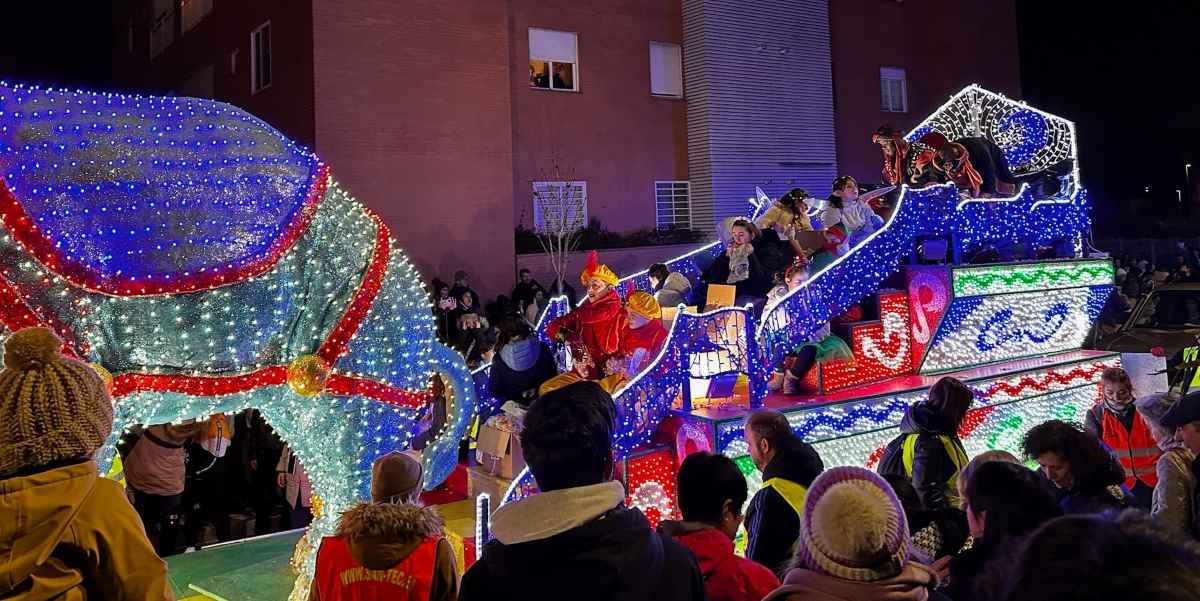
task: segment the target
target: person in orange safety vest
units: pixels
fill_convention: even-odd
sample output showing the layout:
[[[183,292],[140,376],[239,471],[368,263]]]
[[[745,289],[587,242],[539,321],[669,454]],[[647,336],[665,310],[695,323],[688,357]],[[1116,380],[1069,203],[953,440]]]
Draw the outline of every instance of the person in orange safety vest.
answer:
[[[1150,510],[1154,487],[1157,483],[1156,463],[1161,453],[1152,433],[1140,414],[1135,410],[1132,383],[1127,373],[1122,368],[1108,368],[1102,373],[1101,384],[1104,399],[1086,413],[1086,429],[1106,444],[1116,456],[1125,472],[1125,485],[1135,497],[1138,506],[1146,511]]]
[[[454,601],[457,597],[457,577],[453,549],[444,536],[442,519],[434,508],[422,506],[415,502],[422,487],[423,471],[420,461],[405,453],[393,452],[376,459],[372,467],[371,503],[359,503],[340,515],[336,536],[323,538],[318,551],[315,574],[308,601]]]

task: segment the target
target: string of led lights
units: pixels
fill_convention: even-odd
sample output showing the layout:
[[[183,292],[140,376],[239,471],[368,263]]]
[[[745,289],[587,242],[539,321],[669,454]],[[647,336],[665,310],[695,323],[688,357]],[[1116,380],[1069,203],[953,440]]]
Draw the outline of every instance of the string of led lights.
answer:
[[[405,448],[431,409],[430,375],[440,373],[447,384],[445,425],[423,451],[427,487],[439,485],[456,465],[458,444],[474,411],[474,385],[460,355],[436,342],[428,298],[420,277],[380,219],[342,190],[316,156],[244,111],[209,100],[131,96],[28,87],[0,82],[0,323],[8,331],[35,325],[51,326],[64,340],[65,351],[91,363],[110,382],[115,404],[114,432],[98,458],[104,469],[122,430],[134,424],[176,422],[257,407],[306,467],[320,512],[306,537],[314,541],[332,532],[337,514],[369,492],[370,463],[382,453]],[[302,599],[312,567],[311,544],[296,548],[301,575],[292,596]]]

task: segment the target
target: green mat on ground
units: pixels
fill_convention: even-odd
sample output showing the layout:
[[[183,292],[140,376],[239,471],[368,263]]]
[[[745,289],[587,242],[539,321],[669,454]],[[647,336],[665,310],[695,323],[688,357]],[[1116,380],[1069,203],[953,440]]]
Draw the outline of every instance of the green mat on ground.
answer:
[[[167,557],[168,576],[177,596],[186,597],[198,594],[187,585],[194,585],[230,601],[286,601],[294,582],[288,563],[302,531],[277,534],[205,549],[196,552]]]

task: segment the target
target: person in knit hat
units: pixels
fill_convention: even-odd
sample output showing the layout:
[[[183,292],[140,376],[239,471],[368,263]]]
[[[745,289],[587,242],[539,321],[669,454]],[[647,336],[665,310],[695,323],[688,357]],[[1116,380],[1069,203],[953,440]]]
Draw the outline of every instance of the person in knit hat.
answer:
[[[621,371],[628,377],[637,374],[657,357],[666,341],[668,333],[661,320],[662,314],[661,308],[653,295],[639,290],[629,294],[626,303],[629,327],[621,343],[621,358],[618,363],[610,372]]]
[[[942,596],[930,592],[938,583],[937,575],[923,565],[909,561],[910,545],[908,526],[902,505],[891,488],[883,478],[864,468],[848,466],[829,469],[814,480],[805,498],[800,524],[800,544],[782,584],[763,601],[785,600],[790,601],[874,600],[921,601]]]
[[[14,333],[4,344],[4,368],[0,373],[0,517],[0,600],[33,599],[175,599],[166,578],[166,565],[154,552],[138,518],[117,482],[100,477],[93,456],[112,432],[113,406],[103,380],[89,365],[60,356],[61,341],[47,328],[27,328]]]
[[[587,301],[567,314],[553,320],[548,324],[547,334],[550,338],[568,342],[572,347],[582,375],[589,379],[599,379],[605,375],[604,369],[609,359],[619,354],[622,340],[628,330],[628,316],[615,289],[619,277],[608,267],[600,263],[596,252],[592,251],[580,278],[586,289]]]
[[[434,508],[421,506],[417,500],[423,484],[423,469],[420,460],[407,453],[393,452],[377,458],[372,467],[371,502],[357,504],[341,514],[335,536],[324,537],[318,550],[314,580],[310,589],[309,601],[380,601],[398,599],[410,601],[454,601],[457,597],[458,580],[453,550],[444,535],[442,518]]]

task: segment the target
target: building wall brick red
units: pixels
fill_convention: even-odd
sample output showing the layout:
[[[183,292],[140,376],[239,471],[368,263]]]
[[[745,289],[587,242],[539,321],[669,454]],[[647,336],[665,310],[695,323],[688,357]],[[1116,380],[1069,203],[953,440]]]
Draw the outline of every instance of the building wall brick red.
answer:
[[[532,182],[551,178],[556,160],[565,173],[573,173],[572,180],[587,180],[589,217],[598,218],[606,229],[618,231],[655,227],[654,180],[687,180],[686,111],[684,100],[655,97],[650,94],[649,43],[655,41],[682,44],[681,4],[679,0],[621,0],[602,2],[579,2],[575,0],[512,0],[511,5],[511,81],[514,172],[512,176],[514,222],[528,227],[533,224]],[[574,32],[578,35],[579,92],[530,89],[528,77],[529,58],[528,29],[532,27]]]
[[[244,3],[233,0],[215,0],[213,11],[189,31],[185,32],[152,61],[148,54],[150,8],[148,3],[131,0],[117,4],[115,11],[115,26],[119,33],[134,24],[134,52],[129,53],[125,35],[119,35],[114,53],[116,75],[129,86],[144,92],[182,94],[181,84],[207,67],[212,67],[211,98],[230,103],[261,118],[293,139],[311,147],[314,143],[312,1],[308,0],[258,0]],[[250,32],[267,21],[271,23],[273,84],[256,94],[251,93],[251,74]],[[174,25],[179,28],[180,22],[177,14]],[[232,70],[230,57],[236,51]]]
[[[134,51],[129,53],[122,34],[113,50],[117,73],[128,87],[152,93],[179,92],[180,83],[210,64],[213,68],[212,96],[250,111],[298,141],[315,148],[349,190],[383,217],[424,276],[449,278],[457,268],[471,271],[479,291],[488,296],[509,290],[515,265],[513,226],[533,224],[531,182],[547,178],[557,160],[565,177],[588,182],[589,214],[614,232],[654,227],[654,180],[688,179],[686,100],[653,97],[649,88],[649,42],[682,43],[682,0],[408,0],[404,1],[214,0],[214,12],[151,62],[147,52],[149,0],[117,0],[113,25],[118,34],[135,24]],[[869,136],[882,122],[909,129],[965,84],[974,83],[1017,97],[1020,93],[1014,1],[963,2],[954,0],[830,0],[829,11],[838,169],[868,182],[880,180],[881,155]],[[531,26],[578,33],[579,92],[538,91],[528,86],[528,30]],[[259,94],[250,94],[250,31],[268,19],[272,22],[273,84]],[[880,66],[906,69],[909,109],[905,115],[880,111]],[[232,74],[228,59],[235,48],[238,56]]]
[[[1018,99],[1020,91],[1015,4],[1012,0],[990,0],[986,2],[963,2],[956,0],[830,0],[831,53],[833,73],[839,171],[867,182],[881,182],[882,155],[877,145],[871,143],[870,136],[881,124],[889,123],[904,131],[914,126],[964,86],[975,83]],[[908,88],[908,110],[905,114],[882,112],[879,70],[882,66],[905,68]],[[816,190],[812,193],[826,195],[830,190]]]
[[[361,0],[354,2],[316,2],[314,6],[314,55],[316,148],[342,183],[367,205],[380,214],[425,277],[451,278],[457,268],[469,271],[480,294],[493,295],[510,289],[514,276],[511,107],[507,91],[510,79],[506,2],[468,0]]]

